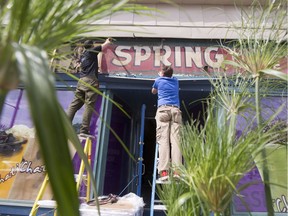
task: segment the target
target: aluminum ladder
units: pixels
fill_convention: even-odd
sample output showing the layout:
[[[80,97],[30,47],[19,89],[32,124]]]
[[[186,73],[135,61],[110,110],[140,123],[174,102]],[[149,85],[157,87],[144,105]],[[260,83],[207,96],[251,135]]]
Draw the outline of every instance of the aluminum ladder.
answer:
[[[150,212],[150,216],[153,216],[154,214],[154,210],[159,211],[165,211],[166,209],[165,205],[163,205],[162,201],[157,199],[156,201],[155,199],[156,189],[156,185],[159,184],[168,184],[156,180],[157,176],[157,172],[158,158],[159,145],[160,144],[156,143],[155,150],[154,162],[153,175],[152,186],[151,195]]]

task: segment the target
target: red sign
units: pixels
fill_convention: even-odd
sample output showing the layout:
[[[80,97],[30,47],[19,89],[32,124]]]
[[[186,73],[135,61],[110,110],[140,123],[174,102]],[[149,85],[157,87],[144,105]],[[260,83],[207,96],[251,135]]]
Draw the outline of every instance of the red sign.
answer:
[[[101,65],[103,72],[114,73],[123,73],[139,75],[155,75],[160,69],[162,65],[172,65],[175,74],[195,75],[200,72],[204,73],[204,67],[208,65],[208,71],[221,70],[221,65],[224,59],[228,57],[227,52],[222,48],[214,46],[204,47],[196,46],[192,47],[186,46],[171,46],[165,45],[161,47],[157,46],[123,46],[119,45],[108,49],[103,56]]]
[[[155,46],[142,46],[134,45],[130,46],[124,45],[116,45],[106,50],[102,58],[101,65],[101,69],[103,73],[116,74],[151,76],[157,75],[157,73],[160,69],[162,65],[171,65],[174,69],[174,75],[185,75],[200,76],[205,74],[205,71],[210,72],[221,72],[232,73],[236,70],[231,67],[222,68],[222,64],[224,60],[232,60],[232,57],[223,48],[215,46],[209,46],[205,47],[201,46],[188,46],[184,45],[175,46],[171,45]],[[287,73],[287,65],[282,62],[278,64],[281,66],[283,72]]]

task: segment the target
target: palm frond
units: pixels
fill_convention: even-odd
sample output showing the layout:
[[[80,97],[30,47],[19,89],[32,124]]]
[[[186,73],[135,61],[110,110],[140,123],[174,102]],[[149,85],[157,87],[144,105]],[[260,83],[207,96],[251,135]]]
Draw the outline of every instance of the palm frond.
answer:
[[[275,76],[281,79],[287,79],[287,75],[280,71],[271,73],[270,69],[275,68],[279,61],[287,56],[287,44],[286,40],[287,34],[285,32],[287,28],[286,1],[279,0],[262,6],[255,1],[248,10],[241,10],[242,14],[242,24],[240,29],[233,28],[239,34],[239,39],[233,41],[233,49],[226,47],[227,52],[232,55],[234,61],[225,61],[224,63],[237,67],[251,74],[255,77],[263,74],[267,74]]]
[[[0,107],[2,112],[3,102],[8,91],[17,87],[20,82],[24,84],[27,94],[31,114],[34,125],[36,129],[36,134],[40,144],[40,148],[47,168],[50,181],[58,206],[59,215],[79,215],[79,205],[73,173],[73,168],[68,147],[68,139],[74,144],[78,152],[85,163],[88,171],[92,172],[75,132],[72,127],[65,113],[59,104],[56,95],[54,77],[49,68],[49,58],[47,53],[51,54],[56,49],[64,44],[71,43],[89,32],[97,31],[99,27],[92,24],[96,21],[119,11],[134,12],[149,10],[144,6],[140,6],[136,4],[129,4],[127,0],[103,0],[99,1],[91,0],[59,0],[44,1],[32,0],[25,0],[21,1],[9,0],[0,0],[0,24],[1,28],[0,37],[0,84],[1,90]],[[93,183],[95,196],[97,196],[95,182]]]
[[[276,130],[268,134],[263,134],[263,127],[255,128],[252,124],[247,126],[246,130],[238,137],[234,136],[231,142],[231,123],[227,123],[227,119],[228,113],[222,112],[216,97],[212,97],[208,102],[205,122],[205,126],[200,126],[200,121],[193,121],[184,125],[181,136],[181,148],[184,161],[184,165],[180,170],[182,179],[180,184],[184,184],[182,193],[185,199],[174,199],[179,203],[174,203],[170,201],[167,204],[169,209],[178,205],[176,215],[184,209],[184,202],[187,206],[193,197],[193,204],[198,203],[195,207],[195,211],[200,208],[204,211],[211,210],[217,213],[222,213],[226,211],[231,202],[233,195],[241,192],[241,188],[236,187],[242,177],[255,166],[253,156],[260,155],[266,145],[270,143],[273,143],[277,134]],[[173,194],[169,194],[164,188],[164,195],[167,200],[174,196],[181,197],[179,193],[180,189],[173,191],[170,186],[169,188]],[[224,115],[224,123],[220,128],[217,123],[219,119],[219,114]],[[267,121],[270,122],[276,116],[273,116]],[[191,198],[189,201],[186,194],[190,194]],[[236,97],[232,95],[231,98]],[[235,125],[237,122],[233,122]]]
[[[54,87],[54,76],[49,72],[48,57],[45,52],[40,50],[37,48],[14,43],[15,53],[18,68],[21,73],[21,79],[25,87],[30,107],[31,114],[37,133],[37,138],[39,141],[41,150],[48,172],[52,189],[58,204],[59,213],[62,215],[68,212],[65,206],[69,206],[71,204],[69,211],[69,215],[79,215],[78,211],[79,207],[75,183],[73,175],[74,172],[68,147],[68,136],[63,119],[65,114],[62,112],[57,99]],[[33,72],[38,70],[38,73]]]

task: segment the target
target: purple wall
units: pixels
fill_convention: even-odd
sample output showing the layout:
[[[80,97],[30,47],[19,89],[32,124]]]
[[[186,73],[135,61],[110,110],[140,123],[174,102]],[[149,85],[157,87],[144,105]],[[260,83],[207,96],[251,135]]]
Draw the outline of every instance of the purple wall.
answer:
[[[127,180],[129,163],[129,160],[131,160],[120,143],[110,131],[109,143],[107,157],[106,169],[104,190],[104,194],[108,194],[112,193],[115,194],[119,194],[130,180]],[[112,112],[111,123],[111,127],[121,139],[129,150],[130,138],[130,127],[131,121],[128,117],[124,115],[122,111],[117,108],[118,107],[113,106]]]
[[[238,197],[235,196],[233,200],[234,212],[249,212],[247,211],[255,212],[267,212],[266,207],[265,195],[264,186],[262,182],[260,174],[256,166],[255,168],[245,175],[240,181],[238,187],[244,184],[255,182],[259,182],[250,186],[241,192],[241,195],[243,195],[243,201]],[[280,108],[284,103],[284,107],[277,117],[276,120],[285,120],[287,123],[287,97],[267,97],[262,99],[261,103],[262,111],[262,115],[264,119],[268,119],[272,115],[274,114],[276,110]],[[283,196],[279,197],[273,197],[274,207],[275,212],[288,212],[288,201],[287,189],[283,189]],[[244,117],[240,117],[238,122],[237,129],[241,132],[245,127],[252,119],[256,120],[255,118],[255,114],[251,112],[245,114],[245,119]],[[287,178],[287,154],[286,156],[286,172],[283,168],[282,176]],[[287,187],[287,180],[284,179],[284,183]],[[271,182],[276,180],[270,179]]]

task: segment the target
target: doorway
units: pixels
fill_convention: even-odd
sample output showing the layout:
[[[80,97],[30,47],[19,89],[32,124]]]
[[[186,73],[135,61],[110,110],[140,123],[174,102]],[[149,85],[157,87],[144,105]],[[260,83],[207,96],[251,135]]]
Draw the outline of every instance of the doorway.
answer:
[[[119,98],[124,105],[129,108],[135,121],[133,122],[140,122],[141,110],[142,105],[146,104],[145,117],[144,137],[143,156],[143,161],[144,167],[141,184],[141,195],[147,207],[150,206],[151,188],[151,181],[152,183],[155,150],[156,138],[156,122],[154,118],[157,110],[157,95],[151,94],[151,87],[154,81],[153,79],[142,79],[112,77],[106,76],[102,77],[100,76],[105,87],[112,91],[115,97]],[[194,78],[192,79],[179,79],[179,94],[183,120],[185,121],[191,118],[192,113],[194,119],[198,118],[203,109],[201,100],[207,98],[211,91],[211,85],[208,78]],[[140,131],[139,124],[134,124],[132,132],[132,138],[138,140],[138,132],[134,133],[134,129],[135,125]],[[135,154],[139,151],[135,148]]]
[[[145,120],[144,138],[143,159],[143,163],[145,166],[145,172],[142,177],[142,184],[141,189],[142,193],[141,195],[147,207],[150,206],[151,198],[151,188],[153,175],[154,163],[155,150],[156,138],[156,121],[154,117],[146,117]],[[185,114],[182,108],[181,111],[182,109],[183,123],[184,123],[191,120],[191,118],[199,120],[202,125],[204,122],[202,116],[203,118],[203,113],[205,110],[205,104],[200,101],[198,103],[194,103],[194,104],[186,108]]]
[[[156,141],[156,122],[154,118],[146,118],[145,120],[144,139],[143,158],[143,162],[145,166],[145,172],[143,176],[142,177],[142,185],[141,187],[142,195],[144,202],[147,206],[150,206],[151,194],[151,189],[153,172],[154,164],[155,147]]]

